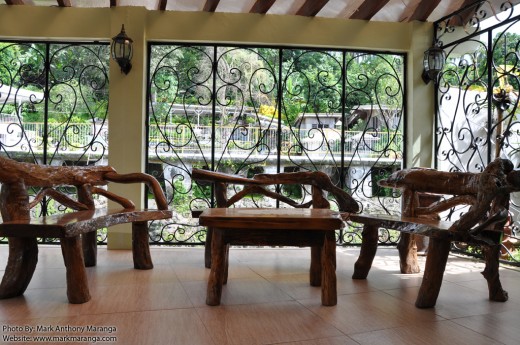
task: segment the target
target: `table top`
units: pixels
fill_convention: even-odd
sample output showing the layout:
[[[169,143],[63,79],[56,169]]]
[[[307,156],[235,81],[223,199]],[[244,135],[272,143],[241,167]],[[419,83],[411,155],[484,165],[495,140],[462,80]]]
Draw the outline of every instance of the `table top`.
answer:
[[[343,228],[344,224],[339,212],[328,209],[278,208],[211,208],[203,211],[199,218],[200,225],[221,228],[244,229],[286,229],[309,230],[335,230]]]

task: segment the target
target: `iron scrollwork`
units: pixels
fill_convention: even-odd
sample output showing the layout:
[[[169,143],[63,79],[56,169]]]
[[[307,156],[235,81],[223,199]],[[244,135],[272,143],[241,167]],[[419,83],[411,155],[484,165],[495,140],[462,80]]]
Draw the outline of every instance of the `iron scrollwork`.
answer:
[[[516,167],[520,164],[520,123],[517,116],[520,85],[518,70],[519,66],[520,26],[520,17],[510,1],[504,1],[498,6],[494,7],[490,1],[477,1],[464,9],[435,23],[436,31],[435,39],[440,41],[447,53],[446,63],[436,90],[437,97],[436,164],[439,170],[481,172],[491,161],[498,157],[511,159]],[[504,258],[513,261],[519,261],[511,254],[512,244],[518,238],[518,225],[520,213],[520,200],[517,192],[511,195],[510,212],[510,220],[506,229],[503,252]],[[467,210],[451,210],[445,218],[458,217]],[[478,253],[478,249],[467,248],[462,244],[455,249],[462,249],[472,253]]]
[[[233,47],[206,45],[173,45],[150,42],[150,78],[148,86],[148,171],[161,180],[175,215],[171,222],[157,225],[151,242],[193,245],[205,242],[205,232],[191,217],[192,212],[216,205],[210,185],[196,184],[191,180],[190,171],[194,167],[250,176],[259,173],[317,170],[326,171],[338,186],[352,192],[363,201],[366,210],[397,212],[399,197],[377,189],[374,180],[401,167],[403,147],[401,125],[404,112],[403,56],[396,55],[339,51],[253,47]],[[311,192],[300,185],[284,187],[284,194],[304,204],[311,196]],[[352,231],[338,233],[338,244],[359,243],[358,230],[352,223]],[[267,204],[263,197],[253,197],[243,201],[243,205],[254,207],[279,206]],[[394,239],[382,231],[382,238],[387,244]],[[229,186],[237,191],[240,186]]]
[[[108,61],[109,57],[108,44],[66,44],[47,42],[1,42],[0,50],[0,154],[16,160],[34,163],[53,165],[83,165],[106,164],[108,131]],[[35,211],[38,215],[42,215],[65,212],[65,207],[46,198]],[[106,232],[101,231],[98,235],[99,243],[106,243]],[[44,241],[57,242],[52,239],[44,239]],[[33,196],[39,191],[35,190]]]

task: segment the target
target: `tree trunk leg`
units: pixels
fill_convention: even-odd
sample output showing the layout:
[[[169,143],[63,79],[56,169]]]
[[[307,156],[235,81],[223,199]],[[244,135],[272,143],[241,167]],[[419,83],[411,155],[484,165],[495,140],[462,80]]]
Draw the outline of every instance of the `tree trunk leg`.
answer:
[[[414,237],[412,234],[401,233],[401,237],[399,242],[397,246],[399,254],[400,260],[400,267],[401,273],[405,274],[420,273],[420,268],[418,262],[417,253],[417,249]]]
[[[219,305],[221,297],[225,271],[226,259],[226,245],[223,240],[222,230],[214,227],[213,232],[213,236],[211,244],[211,269],[208,281],[206,304],[212,306]]]
[[[38,260],[38,250],[36,238],[9,238],[9,254],[7,263],[3,278],[0,287],[0,299],[3,299],[23,295],[31,280]]]
[[[153,264],[150,253],[149,242],[149,236],[148,225],[146,221],[140,222],[132,222],[132,250],[133,254],[134,268],[144,270],[151,269],[153,268]]]
[[[337,289],[336,266],[336,240],[334,231],[327,231],[324,237],[324,242],[322,250],[322,272],[321,276],[322,282],[321,284],[322,288],[322,296],[321,294],[322,305],[327,306],[333,306],[337,304]]]
[[[378,226],[365,224],[363,228],[362,235],[362,241],[360,253],[359,257],[354,266],[354,271],[352,279],[366,279],[367,276],[370,270],[377,250],[378,244]]]
[[[482,274],[485,278],[487,280],[489,293],[489,300],[495,301],[504,302],[508,300],[508,295],[507,291],[503,290],[500,280],[499,273],[499,267],[500,245],[495,246],[482,246],[482,250],[484,254],[486,265],[484,270]]]
[[[84,263],[86,267],[91,267],[96,266],[97,262],[97,230],[83,234],[82,237],[83,253],[85,262]]]
[[[311,252],[310,275],[310,286],[321,286],[322,280],[322,246],[311,246]]]
[[[433,238],[430,238],[426,263],[423,279],[416,301],[415,306],[419,308],[429,308],[435,306],[439,294],[448,257],[451,245],[450,241]]]
[[[205,258],[205,267],[207,268],[211,268],[211,251],[212,243],[211,245],[213,235],[213,231],[211,227],[210,229],[208,226],[207,231],[205,246],[205,254],[204,252]]]
[[[224,269],[223,284],[227,284],[228,277],[229,263],[229,252],[230,246],[231,245],[227,244],[225,246],[225,260]]]
[[[89,291],[88,282],[85,267],[80,236],[68,238],[62,238],[60,239],[63,256],[66,268],[67,294],[69,302],[73,304],[80,304],[89,301],[91,298]]]

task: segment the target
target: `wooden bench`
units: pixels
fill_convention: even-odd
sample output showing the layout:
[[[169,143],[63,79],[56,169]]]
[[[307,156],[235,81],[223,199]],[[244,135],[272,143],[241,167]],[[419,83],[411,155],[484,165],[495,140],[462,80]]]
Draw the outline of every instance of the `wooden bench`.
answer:
[[[22,295],[31,281],[38,259],[37,238],[59,238],[66,268],[67,294],[70,303],[86,303],[90,298],[85,266],[94,266],[96,262],[97,245],[96,241],[97,229],[123,223],[132,223],[132,244],[134,267],[138,269],[152,269],[153,265],[149,251],[148,221],[171,218],[172,212],[168,210],[166,199],[158,182],[151,176],[143,173],[119,174],[110,166],[78,167],[63,167],[43,166],[27,163],[20,163],[0,156],[0,181],[2,185],[0,193],[0,207],[3,221],[0,225],[0,236],[9,238],[9,257],[3,278],[0,284],[0,298],[9,298]],[[99,187],[110,182],[127,183],[146,183],[153,193],[159,210],[136,210],[132,201]],[[76,211],[63,214],[31,218],[29,211],[45,197],[51,197],[61,204]],[[96,208],[93,194],[101,195],[121,205],[121,209]],[[56,187],[73,186],[77,192],[77,200],[72,199]],[[39,193],[29,202],[28,188],[40,188]]]
[[[463,242],[467,244],[481,246],[485,259],[486,266],[483,274],[488,283],[490,300],[502,302],[508,300],[508,293],[503,290],[499,277],[499,257],[503,228],[508,215],[509,197],[510,193],[519,190],[520,182],[520,172],[513,170],[512,162],[502,159],[497,159],[486,167],[482,173],[444,172],[431,169],[411,169],[398,171],[378,183],[383,186],[402,190],[402,216],[359,214],[348,214],[348,220],[364,224],[361,253],[354,267],[353,279],[366,279],[377,251],[379,228],[393,229],[401,232],[401,238],[398,247],[400,258],[401,273],[417,273],[421,270],[418,265],[416,243],[417,236],[427,236],[429,240],[425,270],[422,283],[415,304],[418,308],[426,308],[435,306],[441,286],[444,272],[452,242]],[[451,222],[440,220],[439,213],[465,204],[469,207],[458,220]],[[438,195],[440,200],[430,205],[421,205],[420,198],[424,196]]]
[[[327,287],[322,286],[322,304],[327,305],[336,305],[335,262],[335,235],[329,224],[336,224],[338,230],[342,220],[333,216],[316,218],[311,222],[310,214],[306,217],[290,217],[290,208],[285,212],[290,219],[290,224],[282,222],[281,214],[263,208],[266,219],[256,219],[257,224],[241,231],[237,229],[246,224],[244,220],[240,221],[227,218],[227,222],[218,222],[225,231],[218,230],[218,240],[213,239],[215,233],[214,224],[213,213],[205,215],[201,220],[201,224],[209,226],[206,241],[205,263],[207,268],[212,267],[212,274],[208,286],[208,304],[215,305],[219,303],[221,281],[226,284],[229,244],[252,245],[282,245],[311,246],[310,286],[320,286],[325,278]],[[296,208],[330,209],[330,203],[327,198],[327,193],[334,197],[340,212],[358,212],[359,206],[349,194],[334,185],[326,174],[322,172],[301,172],[270,174],[258,174],[250,178],[198,169],[192,169],[192,180],[199,182],[210,182],[214,184],[216,204],[217,208],[226,209],[233,206],[248,195],[262,195]],[[311,187],[307,195],[310,200],[298,202],[285,195],[278,189],[273,190],[266,188],[271,185],[277,186],[284,185],[306,185]],[[228,198],[229,185],[244,185],[243,189]],[[212,257],[219,257],[225,246],[224,261],[218,260],[218,267],[213,267]],[[331,266],[326,263],[334,260],[333,271],[322,268]],[[321,221],[323,229],[316,229]],[[271,223],[266,223],[267,218],[271,219]],[[199,212],[195,212],[194,216],[199,216]],[[334,258],[330,258],[332,245],[332,254]],[[277,230],[269,230],[272,226]]]

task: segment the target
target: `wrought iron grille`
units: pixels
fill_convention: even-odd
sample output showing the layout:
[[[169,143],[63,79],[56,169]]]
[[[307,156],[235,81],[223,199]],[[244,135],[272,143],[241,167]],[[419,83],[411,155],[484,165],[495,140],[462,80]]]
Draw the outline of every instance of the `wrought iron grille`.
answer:
[[[493,7],[489,1],[478,1],[468,7],[435,23],[435,34],[434,41],[439,41],[447,55],[445,66],[436,89],[437,108],[436,113],[436,165],[440,170],[479,172],[496,157],[509,158],[518,169],[520,163],[520,124],[518,115],[519,75],[520,18],[519,9],[514,7],[510,1],[504,1],[500,7]],[[513,193],[510,206],[510,221],[506,228],[502,254],[504,259],[519,263],[520,255],[514,244],[518,239],[520,208],[520,195]],[[447,217],[460,215],[463,210],[451,210]],[[462,249],[472,253],[479,250],[463,246]]]
[[[322,50],[261,47],[155,43],[149,42],[148,125],[148,171],[161,181],[175,215],[173,221],[152,223],[152,243],[190,245],[204,243],[206,233],[191,216],[192,211],[214,206],[215,202],[211,186],[193,183],[190,176],[191,169],[195,167],[249,176],[260,173],[318,170],[326,172],[338,186],[350,192],[361,202],[365,212],[398,212],[398,197],[376,186],[375,181],[402,167],[404,147],[402,132],[405,115],[405,55],[344,50]],[[360,243],[359,227],[352,223],[350,228],[338,233],[338,244]],[[303,202],[310,197],[310,191],[299,185],[285,188],[284,192],[292,198]],[[249,206],[267,206],[265,199],[254,197],[243,202]],[[396,235],[382,231],[381,242],[396,243]]]
[[[108,135],[108,72],[109,50],[108,44],[100,43],[9,42],[0,42],[0,154],[19,161],[52,165],[83,165],[106,164]],[[34,211],[36,215],[46,215],[65,211],[64,207],[47,198]],[[100,231],[97,238],[101,242],[106,242],[106,231]],[[53,238],[42,241],[53,242]]]

